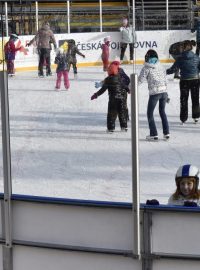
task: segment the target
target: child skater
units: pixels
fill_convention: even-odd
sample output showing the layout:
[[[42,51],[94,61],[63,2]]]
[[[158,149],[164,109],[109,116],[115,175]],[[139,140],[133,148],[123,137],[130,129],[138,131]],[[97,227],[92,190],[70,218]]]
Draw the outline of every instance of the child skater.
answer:
[[[130,79],[128,75],[125,73],[124,69],[120,67],[120,62],[118,60],[114,60],[116,61],[111,62],[111,65],[116,65],[118,69],[118,72],[123,84],[127,86],[128,87],[130,83]],[[101,82],[95,82],[95,88],[103,87],[102,86],[104,81],[99,81]],[[129,115],[127,103],[127,92],[126,95],[126,111],[127,121],[129,121]]]
[[[14,64],[15,56],[17,51],[21,50],[21,47],[17,48],[15,46],[15,42],[18,38],[19,37],[15,34],[11,34],[8,42],[5,44],[4,49],[5,55],[5,59],[7,66],[7,70],[8,76],[12,77],[15,76],[15,71]]]
[[[156,126],[154,119],[154,110],[156,106],[157,102],[159,102],[159,113],[161,118],[163,131],[163,135],[166,140],[170,138],[168,120],[165,112],[165,108],[167,100],[168,100],[167,87],[166,72],[159,62],[157,52],[151,49],[145,54],[145,63],[142,69],[138,78],[138,82],[141,83],[147,80],[149,92],[149,98],[147,110],[147,115],[150,133],[146,138],[148,140],[158,140],[158,134]]]
[[[175,73],[177,69],[180,69],[180,85],[179,83],[180,89],[180,120],[182,125],[187,121],[188,117],[188,103],[189,93],[191,93],[192,107],[192,116],[194,123],[198,122],[200,116],[199,103],[199,80],[200,64],[200,60],[199,56],[195,54],[192,50],[195,45],[195,41],[185,40],[183,43],[183,51],[180,56],[179,56],[171,67],[167,70],[167,74],[171,74]]]
[[[83,57],[84,59],[85,57],[85,55],[80,52],[76,45],[74,40],[72,39],[67,41],[68,43],[68,51],[67,53],[69,57],[69,70],[71,65],[73,66],[74,77],[76,80],[77,76],[77,61],[76,54],[77,54]]]
[[[173,205],[179,205],[194,206],[195,204],[200,205],[200,191],[198,190],[199,180],[199,169],[192,165],[188,164],[186,165],[180,166],[177,171],[175,176],[176,188],[177,186],[175,193],[173,193],[170,197],[168,201],[168,204]]]
[[[58,53],[55,58],[55,64],[57,64],[56,72],[57,74],[57,78],[55,90],[60,90],[61,85],[61,81],[62,75],[64,78],[64,85],[67,91],[69,89],[70,85],[68,76],[69,66],[68,59],[66,53],[64,53],[64,49],[63,48],[59,48]]]
[[[124,85],[119,75],[118,67],[114,64],[111,64],[108,68],[108,75],[109,75],[104,81],[102,86],[100,90],[92,95],[91,100],[95,99],[102,94],[108,89],[109,99],[108,105],[107,120],[107,132],[112,133],[114,132],[115,128],[115,122],[118,115],[119,119],[120,125],[122,131],[126,131],[128,130],[127,126],[126,105],[126,93],[131,91],[129,89],[126,85]]]
[[[102,44],[101,49],[102,47],[102,52],[101,56],[103,64],[103,71],[107,71],[107,69],[109,65],[109,50],[110,40],[110,36],[108,36],[104,38],[104,44]]]

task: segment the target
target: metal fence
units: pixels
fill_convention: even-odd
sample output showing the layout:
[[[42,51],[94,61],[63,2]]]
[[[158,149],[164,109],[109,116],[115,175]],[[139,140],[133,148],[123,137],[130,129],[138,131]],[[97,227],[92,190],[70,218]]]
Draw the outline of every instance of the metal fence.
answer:
[[[10,32],[22,35],[30,35],[35,33],[43,22],[48,20],[51,24],[52,30],[56,33],[94,32],[99,32],[118,31],[123,17],[128,17],[131,23],[135,23],[135,30],[167,30],[190,29],[193,23],[194,13],[194,6],[198,5],[197,1],[187,0],[132,0],[110,1],[105,0],[87,1],[63,0],[55,1],[29,1],[17,0],[15,1],[1,1],[1,32],[4,31],[4,35],[8,36]],[[134,21],[133,18],[133,14],[135,14]],[[132,11],[134,6],[135,12]]]

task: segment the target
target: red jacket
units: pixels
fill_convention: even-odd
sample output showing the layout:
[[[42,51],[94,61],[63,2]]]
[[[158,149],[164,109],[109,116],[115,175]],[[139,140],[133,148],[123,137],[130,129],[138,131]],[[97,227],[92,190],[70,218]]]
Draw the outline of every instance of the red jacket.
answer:
[[[13,40],[9,40],[5,45],[4,47],[5,57],[6,60],[13,60],[15,59],[15,55],[18,50],[20,50],[20,48],[15,48],[15,45]]]

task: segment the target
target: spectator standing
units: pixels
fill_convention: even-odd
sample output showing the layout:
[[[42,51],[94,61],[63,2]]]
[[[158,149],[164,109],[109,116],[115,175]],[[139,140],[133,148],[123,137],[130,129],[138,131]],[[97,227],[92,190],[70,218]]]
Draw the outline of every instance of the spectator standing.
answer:
[[[127,18],[124,18],[122,22],[122,26],[120,27],[121,39],[120,46],[121,50],[120,55],[120,61],[122,62],[124,58],[124,55],[128,45],[129,45],[130,53],[130,62],[133,63],[134,45],[134,44],[136,41],[136,34],[131,25],[130,26]]]
[[[38,50],[39,58],[38,73],[39,77],[44,77],[43,66],[45,62],[46,64],[46,76],[50,76],[52,75],[51,68],[50,56],[51,50],[51,42],[54,46],[55,51],[57,47],[55,38],[53,33],[48,22],[45,22],[41,28],[39,30],[36,35],[27,45],[28,46],[29,46],[34,42],[36,42]]]

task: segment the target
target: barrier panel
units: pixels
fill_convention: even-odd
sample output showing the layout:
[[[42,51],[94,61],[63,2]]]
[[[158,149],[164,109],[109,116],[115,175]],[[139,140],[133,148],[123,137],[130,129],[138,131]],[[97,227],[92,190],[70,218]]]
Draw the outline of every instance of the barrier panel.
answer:
[[[200,254],[199,239],[200,207],[195,207],[153,206],[141,205],[141,258],[133,257],[133,245],[134,239],[133,230],[132,205],[128,203],[122,203],[74,200],[21,195],[12,195],[12,244],[11,248],[12,262],[13,267],[3,268],[3,262],[6,258],[2,248],[5,244],[4,234],[1,230],[0,249],[0,270],[5,270],[9,269],[18,270],[34,269],[41,270],[46,269],[51,270],[55,269],[59,270],[67,268],[69,270],[75,269],[90,270],[97,269],[124,270],[166,270],[170,269],[177,270],[184,270],[188,269],[195,270],[199,269]],[[0,194],[1,205],[3,203],[3,194]],[[1,211],[1,219],[3,216],[3,211]]]
[[[27,269],[32,270],[42,270],[46,269],[51,270],[64,270],[62,269],[73,270],[77,269],[86,270],[100,270],[104,269],[115,270],[123,270],[121,269],[130,270],[141,270],[140,262],[131,258],[122,256],[116,256],[110,255],[89,253],[77,252],[70,252],[59,250],[52,250],[48,249],[27,247],[19,246],[14,246],[13,259],[14,270],[23,270]]]
[[[13,216],[13,239],[18,240],[47,243],[62,245],[82,246],[87,247],[112,249],[128,251],[126,250],[132,250],[133,226],[131,216],[131,209],[114,208],[105,204],[97,204],[93,206],[79,206],[67,205],[67,200],[61,200],[59,204],[52,200],[54,199],[47,199],[40,202],[20,201],[15,200],[12,202]]]

